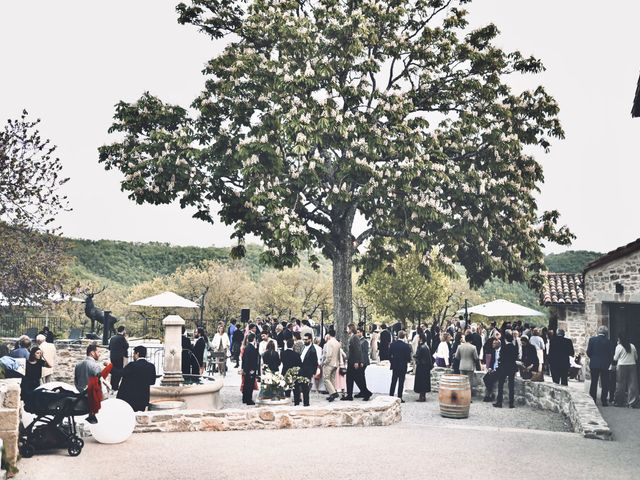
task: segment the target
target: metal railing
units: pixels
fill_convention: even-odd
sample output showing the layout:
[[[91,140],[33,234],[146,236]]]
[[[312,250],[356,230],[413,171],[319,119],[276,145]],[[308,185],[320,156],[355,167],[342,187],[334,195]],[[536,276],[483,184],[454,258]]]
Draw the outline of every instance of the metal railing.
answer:
[[[50,330],[56,332],[62,332],[63,322],[62,317],[28,316],[0,315],[0,337],[17,337],[21,335],[26,334],[28,330],[40,332],[45,325],[48,325]]]
[[[155,367],[157,375],[163,374],[164,362],[164,346],[153,346],[145,345],[147,350],[146,360],[153,364]],[[133,361],[133,347],[130,347],[128,353],[129,361]]]

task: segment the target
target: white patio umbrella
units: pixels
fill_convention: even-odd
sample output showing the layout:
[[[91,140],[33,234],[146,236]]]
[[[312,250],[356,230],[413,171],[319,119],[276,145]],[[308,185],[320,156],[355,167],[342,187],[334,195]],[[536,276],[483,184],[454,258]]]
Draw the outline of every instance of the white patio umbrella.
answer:
[[[180,296],[173,292],[167,291],[160,294],[143,299],[130,303],[130,305],[135,306],[155,307],[164,308],[197,308],[201,307],[197,303]]]
[[[503,299],[499,299],[490,302],[470,307],[467,310],[469,314],[476,314],[488,317],[500,317],[523,316],[544,316],[545,314],[530,308]],[[459,314],[464,313],[464,309],[462,309],[457,312]]]

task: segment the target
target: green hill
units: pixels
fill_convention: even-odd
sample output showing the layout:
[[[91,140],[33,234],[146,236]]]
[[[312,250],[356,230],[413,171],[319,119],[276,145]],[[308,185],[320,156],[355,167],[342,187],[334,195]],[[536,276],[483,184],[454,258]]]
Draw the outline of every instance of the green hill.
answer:
[[[545,256],[545,263],[549,271],[554,272],[581,273],[586,265],[596,259],[602,256],[603,254],[597,252],[580,250],[578,251],[569,251],[557,254],[550,254]]]
[[[105,280],[125,285],[132,285],[152,279],[158,276],[169,275],[175,272],[179,267],[198,264],[207,260],[215,260],[223,263],[231,261],[230,256],[230,248],[222,248],[210,247],[206,248],[173,246],[165,243],[137,243],[120,241],[104,240],[95,241],[78,239],[69,239],[69,248],[68,252],[75,260],[75,264],[71,267],[72,273],[82,278],[94,280],[98,283]],[[247,245],[245,261],[253,273],[258,273],[261,269],[259,258],[262,248],[256,245]]]

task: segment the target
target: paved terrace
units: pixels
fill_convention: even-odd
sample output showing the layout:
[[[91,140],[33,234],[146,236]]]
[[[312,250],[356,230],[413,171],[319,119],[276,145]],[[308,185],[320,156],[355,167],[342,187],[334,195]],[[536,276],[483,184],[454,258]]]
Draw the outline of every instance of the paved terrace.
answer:
[[[437,478],[451,475],[454,466],[456,475],[470,475],[473,479],[554,478],[637,478],[640,473],[640,435],[640,411],[610,407],[600,410],[614,432],[614,442],[587,439],[570,431],[570,425],[562,415],[523,407],[512,409],[497,409],[476,399],[472,405],[470,418],[465,420],[445,419],[439,416],[436,394],[429,395],[426,403],[415,403],[417,396],[409,391],[402,406],[403,421],[390,427],[343,428],[226,432],[134,434],[127,442],[117,445],[102,445],[89,438],[81,455],[76,458],[68,457],[64,449],[20,461],[18,479],[40,478],[56,472],[71,480],[127,478],[145,475],[151,479],[168,479],[205,476],[220,479],[234,479],[257,475],[261,479],[281,479],[320,478],[326,475],[338,475],[344,478],[388,479],[391,472],[394,478],[415,479],[428,477]],[[241,406],[238,378],[230,373],[223,397],[226,408]],[[311,403],[326,402],[323,395],[313,394]],[[472,461],[456,459],[462,452],[467,453]],[[573,383],[569,388],[584,389],[584,384]],[[495,468],[488,469],[492,461],[497,462]]]

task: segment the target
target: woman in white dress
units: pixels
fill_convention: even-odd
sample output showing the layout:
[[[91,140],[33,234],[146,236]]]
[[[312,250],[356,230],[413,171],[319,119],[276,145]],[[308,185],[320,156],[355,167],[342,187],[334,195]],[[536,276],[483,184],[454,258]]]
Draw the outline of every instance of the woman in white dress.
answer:
[[[374,324],[372,327],[372,333],[370,339],[370,349],[369,347],[371,362],[379,362],[379,352],[378,348],[379,338],[378,326]]]
[[[229,351],[230,341],[227,333],[225,330],[224,324],[220,323],[214,336],[209,342],[209,346],[212,352],[216,353],[216,366],[218,371],[221,371],[226,365],[226,361]]]

